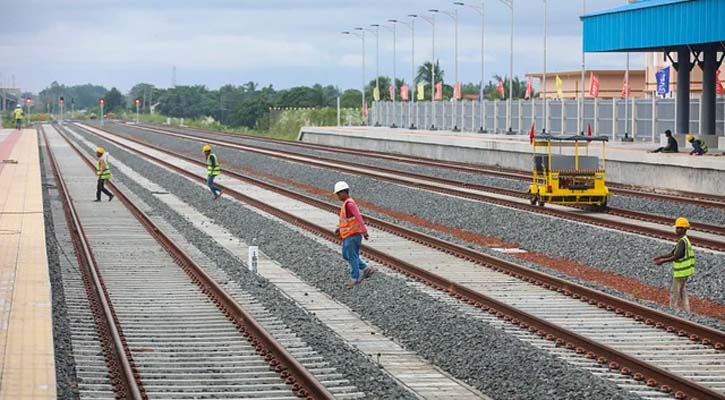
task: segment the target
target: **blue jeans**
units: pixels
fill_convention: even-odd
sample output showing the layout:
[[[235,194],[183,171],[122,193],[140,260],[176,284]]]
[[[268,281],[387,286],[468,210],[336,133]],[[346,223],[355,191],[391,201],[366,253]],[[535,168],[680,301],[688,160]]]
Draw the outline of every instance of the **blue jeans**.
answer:
[[[215,176],[211,175],[208,175],[207,180],[207,184],[212,193],[216,196],[223,191],[221,190],[223,189],[219,188],[215,183],[214,185],[214,180]]]
[[[342,246],[342,253],[343,259],[349,262],[350,266],[350,273],[352,281],[358,281],[360,278],[360,271],[364,271],[367,267],[360,257],[360,251],[363,235],[361,234],[356,234],[343,239]]]

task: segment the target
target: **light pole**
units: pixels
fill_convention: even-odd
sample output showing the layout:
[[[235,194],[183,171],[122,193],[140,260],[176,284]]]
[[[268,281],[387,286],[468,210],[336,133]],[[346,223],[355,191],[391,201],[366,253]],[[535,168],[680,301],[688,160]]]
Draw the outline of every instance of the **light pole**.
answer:
[[[417,88],[415,80],[416,76],[415,71],[415,18],[418,16],[415,14],[410,14],[411,21],[409,24],[402,21],[398,21],[409,26],[411,30],[411,86],[409,92],[410,99],[409,104],[409,129],[416,129],[415,123],[412,121],[413,105],[417,100],[416,98],[417,94]],[[417,123],[417,117],[416,120]]]
[[[485,46],[485,0],[481,0],[481,5],[479,6],[469,4],[461,2],[454,2],[455,5],[462,6],[466,6],[474,10],[481,15],[481,29],[480,56],[481,60],[480,71],[480,119],[481,123],[480,130],[481,134],[484,130],[485,125],[484,118],[484,110],[483,105],[485,73],[485,58],[484,54]]]
[[[506,118],[506,122],[509,132],[512,131],[511,120],[513,88],[513,57],[514,21],[514,7],[513,0],[498,0],[503,4],[510,8],[510,52],[509,75],[509,95],[507,101]]]
[[[396,128],[398,127],[396,123],[397,119],[396,104],[397,83],[396,85],[397,70],[396,58],[397,52],[397,39],[396,20],[391,19],[387,21],[392,23],[392,26],[381,26],[384,28],[392,32],[393,36],[393,75],[392,79],[393,93],[391,100],[392,101],[393,115],[392,121],[391,128]]]
[[[104,98],[102,98],[99,100],[101,115],[101,126],[105,125],[104,124],[104,108],[105,102]]]
[[[136,123],[138,126],[139,122],[139,109],[141,101],[139,98],[137,98],[135,99],[136,111]]]
[[[369,32],[375,35],[376,41],[376,75],[375,79],[376,85],[376,89],[378,93],[378,96],[380,96],[379,79],[380,75],[379,70],[379,32],[380,24],[372,24],[371,27],[375,28],[374,30],[370,29],[365,29]],[[375,126],[380,126],[379,119],[380,110],[378,106],[376,113],[376,119]],[[363,28],[355,28],[359,30],[363,30]],[[379,101],[376,101],[378,104],[379,106]]]
[[[429,11],[435,13],[440,13],[448,16],[453,19],[454,23],[454,75],[455,85],[458,85],[459,75],[458,58],[458,9],[456,9],[452,12],[441,10],[433,9]],[[455,105],[458,99],[454,95],[454,103],[453,110],[452,114],[454,123],[452,124],[454,132],[459,130],[456,124],[457,118],[457,108]]]
[[[31,111],[32,100],[31,97],[27,97],[25,101],[26,105],[27,122],[27,126],[30,127],[31,119],[30,115]]]
[[[60,125],[63,125],[64,109],[64,105],[65,101],[63,96],[62,95],[59,99],[60,117]]]
[[[360,31],[360,33],[347,31],[342,32],[342,34],[347,35],[352,35],[357,37],[361,39],[362,45],[362,92],[361,90],[362,98],[362,106],[361,113],[362,117],[363,125],[366,125],[367,116],[365,110],[366,106],[365,83],[365,78],[366,74],[365,69],[365,36],[363,28],[354,28]]]
[[[432,119],[432,123],[430,129],[435,130],[436,111],[435,108],[435,69],[436,65],[435,58],[435,14],[429,17],[424,15],[419,15],[420,18],[432,25],[432,51],[431,74],[431,101]],[[429,10],[429,12],[434,12],[434,10]]]
[[[547,84],[547,47],[548,13],[548,5],[547,0],[543,0],[544,6],[544,53],[543,94],[544,100],[543,104],[544,110],[543,133],[546,134],[548,127],[548,107]]]
[[[585,53],[583,49],[583,39],[584,41],[583,32],[583,23],[582,26],[582,44],[581,83],[580,103],[579,110],[580,108],[578,126],[579,124],[579,131],[583,136],[584,128],[584,109],[585,87],[585,70],[586,64]],[[586,14],[586,0],[582,0],[582,15]]]

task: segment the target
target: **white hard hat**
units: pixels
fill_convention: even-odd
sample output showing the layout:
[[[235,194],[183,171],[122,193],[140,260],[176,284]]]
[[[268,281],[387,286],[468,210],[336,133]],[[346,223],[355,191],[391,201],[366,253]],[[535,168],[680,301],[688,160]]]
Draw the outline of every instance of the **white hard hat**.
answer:
[[[346,182],[342,181],[338,181],[334,186],[334,192],[335,194],[341,191],[350,189],[349,185]]]
[[[16,108],[21,108],[21,105],[20,104],[16,104]]]

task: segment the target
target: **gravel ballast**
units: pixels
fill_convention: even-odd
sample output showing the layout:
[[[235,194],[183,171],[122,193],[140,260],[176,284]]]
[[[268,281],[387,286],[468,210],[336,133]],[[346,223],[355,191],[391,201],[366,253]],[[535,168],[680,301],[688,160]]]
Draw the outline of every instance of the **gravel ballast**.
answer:
[[[668,289],[672,280],[668,265],[656,266],[651,261],[654,256],[670,251],[673,245],[659,240],[609,230],[574,222],[557,219],[415,189],[360,176],[355,176],[326,169],[311,167],[242,151],[216,146],[215,150],[224,165],[225,161],[327,190],[338,180],[345,180],[351,185],[354,196],[396,211],[423,218],[438,224],[496,237],[508,242],[518,243],[522,248],[592,266],[601,270],[615,273],[634,278],[648,285]],[[725,279],[721,272],[721,267],[725,262],[725,256],[704,251],[698,251],[697,272],[688,284],[688,292],[725,304],[725,293],[722,289]],[[191,141],[162,136],[124,126],[114,126],[114,131],[152,141],[172,150],[199,152],[199,144]],[[386,215],[371,213],[390,221],[399,222]]]
[[[621,399],[638,397],[622,391],[613,384],[567,364],[484,323],[464,317],[458,310],[410,287],[401,279],[379,274],[354,290],[345,289],[346,276],[344,263],[337,252],[282,224],[268,219],[225,198],[212,202],[206,190],[186,180],[123,151],[103,140],[84,133],[84,137],[107,148],[112,156],[131,166],[139,173],[169,190],[236,235],[248,242],[254,239],[267,254],[308,282],[345,304],[404,345],[407,349],[417,352],[453,374],[496,398],[517,399]],[[114,175],[151,206],[213,260],[222,266],[234,265],[220,248],[173,211],[153,198],[152,194],[118,173]],[[261,297],[277,291],[261,288],[264,284],[248,277],[236,267],[239,281],[257,288]],[[360,389],[367,390],[364,381],[370,378],[364,372],[352,372],[349,377]],[[341,362],[332,352],[339,351],[340,346],[336,345],[331,349],[316,348],[333,364]],[[325,338],[330,335],[316,328],[313,338],[302,337],[313,345],[315,335]],[[284,303],[283,298],[269,301]],[[357,371],[353,364],[349,371]]]
[[[377,166],[468,183],[477,184],[525,192],[528,190],[529,181],[521,181],[465,172],[461,172],[443,168],[411,164],[361,155],[352,155],[312,149],[293,145],[272,143],[240,137],[214,135],[221,140],[231,141],[271,149],[275,149],[357,163]],[[691,205],[631,196],[612,195],[609,200],[609,206],[660,215],[673,218],[684,216],[694,221],[698,221],[725,226],[725,213],[718,209],[712,209]],[[204,136],[202,135],[212,136],[212,134],[195,132],[192,130],[164,127],[165,129],[185,134]]]

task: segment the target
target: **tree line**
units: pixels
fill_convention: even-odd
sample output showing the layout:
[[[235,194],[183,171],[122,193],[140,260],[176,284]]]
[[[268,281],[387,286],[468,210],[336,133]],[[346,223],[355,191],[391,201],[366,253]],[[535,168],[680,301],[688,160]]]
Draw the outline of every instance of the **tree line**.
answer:
[[[181,85],[169,88],[160,88],[148,83],[137,83],[125,96],[116,88],[107,89],[102,86],[90,84],[67,86],[54,82],[38,94],[38,107],[49,107],[51,112],[56,109],[60,96],[64,97],[66,109],[85,110],[89,112],[99,112],[99,99],[104,97],[104,112],[135,112],[138,98],[141,113],[153,112],[170,117],[191,119],[209,117],[224,125],[262,129],[268,128],[270,108],[316,108],[335,107],[339,96],[341,108],[360,108],[362,103],[362,92],[357,89],[342,90],[332,85],[299,86],[281,90],[274,89],[272,85],[263,86],[251,81],[239,86],[228,84],[216,89],[210,89],[203,85]],[[435,67],[429,61],[418,68],[414,85],[419,82],[425,84],[425,100],[430,99],[431,81],[431,69],[435,68],[436,83],[445,82],[445,73],[437,61]],[[391,77],[381,76],[370,81],[365,87],[366,101],[370,104],[373,100],[373,90],[378,84],[381,101],[391,100],[389,91]],[[484,86],[484,98],[491,100],[501,98],[497,90],[498,81],[503,81],[506,95],[509,81],[497,75]],[[525,82],[516,77],[513,81],[514,98],[523,98],[525,91]],[[462,84],[462,95],[479,96],[480,86],[476,83]],[[453,85],[443,84],[443,100],[449,100],[453,95]],[[395,79],[395,99],[400,101],[400,88],[407,83],[404,79]]]

